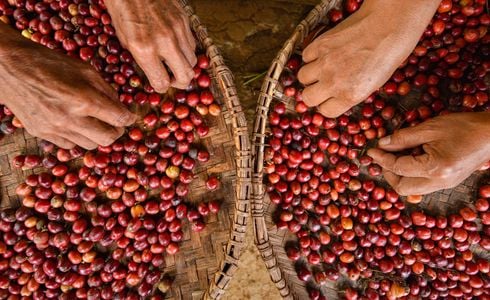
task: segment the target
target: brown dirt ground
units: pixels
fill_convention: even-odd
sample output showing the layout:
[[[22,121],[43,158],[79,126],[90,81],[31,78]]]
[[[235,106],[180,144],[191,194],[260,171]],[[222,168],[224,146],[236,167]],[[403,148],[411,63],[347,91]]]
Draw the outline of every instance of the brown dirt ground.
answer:
[[[220,48],[227,63],[234,73],[241,101],[250,122],[252,125],[257,95],[261,82],[261,78],[244,87],[245,77],[255,74],[259,74],[267,70],[271,62],[296,26],[318,1],[312,0],[228,0],[224,1],[208,0],[192,0],[192,4],[201,20],[208,29],[210,35]],[[279,293],[271,281],[268,273],[254,244],[252,228],[250,226],[247,237],[247,247],[241,258],[240,267],[223,299],[280,299]]]

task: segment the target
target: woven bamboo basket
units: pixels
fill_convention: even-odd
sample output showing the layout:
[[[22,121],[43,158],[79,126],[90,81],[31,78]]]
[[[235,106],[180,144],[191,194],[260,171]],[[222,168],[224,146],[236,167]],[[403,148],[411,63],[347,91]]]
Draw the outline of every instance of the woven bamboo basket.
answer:
[[[207,218],[205,230],[199,233],[192,232],[189,226],[184,227],[184,237],[178,253],[174,256],[166,255],[166,266],[163,272],[173,279],[171,290],[165,296],[170,299],[220,299],[238,268],[238,262],[243,249],[250,206],[249,202],[251,191],[251,151],[246,119],[236,92],[233,75],[226,65],[219,51],[187,1],[181,0],[182,5],[189,17],[191,25],[200,48],[205,49],[210,61],[210,74],[213,80],[212,89],[216,100],[222,107],[222,113],[219,117],[207,118],[206,122],[210,129],[209,135],[197,142],[209,151],[211,158],[205,165],[198,167],[195,171],[195,178],[190,187],[190,192],[186,201],[195,202],[217,200],[222,204],[219,214]],[[0,181],[2,197],[0,208],[18,207],[19,200],[15,193],[15,188],[29,174],[40,172],[42,168],[26,171],[14,168],[11,164],[13,158],[19,154],[39,152],[37,139],[22,130],[18,130],[15,134],[4,138],[0,143]],[[206,188],[204,184],[209,175],[220,175],[221,188],[211,193]]]
[[[267,146],[268,116],[271,105],[278,101],[286,102],[287,110],[294,111],[294,101],[290,101],[283,96],[280,77],[290,57],[294,54],[301,54],[304,44],[308,44],[316,35],[324,30],[328,24],[327,13],[334,8],[342,8],[343,0],[322,0],[297,27],[273,61],[265,77],[258,99],[252,137],[252,155],[254,167],[252,181],[253,186],[251,211],[255,237],[255,243],[270,274],[271,279],[284,299],[309,299],[307,287],[304,282],[299,280],[296,271],[294,262],[287,257],[285,246],[291,241],[296,241],[297,237],[286,230],[278,230],[274,221],[275,205],[271,203],[264,182],[264,151]],[[477,172],[456,188],[442,191],[425,196],[423,202],[418,206],[428,211],[445,215],[450,212],[458,210],[463,205],[471,206],[471,204],[477,196],[477,188],[480,184],[489,182],[489,176],[488,172]],[[344,285],[342,277],[337,283],[331,283],[322,287],[317,286],[328,299],[340,299],[338,287]],[[413,105],[413,99],[403,99],[402,105]],[[487,258],[489,253],[484,253],[479,249],[472,249]],[[376,178],[376,182],[382,182],[382,178]],[[408,211],[416,207],[407,207]]]

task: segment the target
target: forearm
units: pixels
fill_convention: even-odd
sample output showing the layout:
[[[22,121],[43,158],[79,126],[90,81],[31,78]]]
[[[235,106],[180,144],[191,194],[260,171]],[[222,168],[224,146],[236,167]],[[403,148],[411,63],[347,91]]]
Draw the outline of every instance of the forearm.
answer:
[[[408,1],[404,0],[366,0],[361,8],[369,10],[376,9],[382,9],[391,13],[393,18],[411,20],[419,20],[421,24],[417,27],[425,28],[436,12],[441,1],[442,0],[412,0]]]
[[[15,45],[18,38],[19,34],[13,30],[7,25],[0,21],[0,36],[2,40],[2,43],[0,43],[0,79],[3,83],[10,82],[4,77],[9,75],[10,73],[9,69],[10,61],[12,61],[12,55],[17,51],[13,50],[17,47]],[[0,104],[6,104],[6,100],[9,98],[2,94],[0,97]]]
[[[10,56],[14,54],[16,49],[23,44],[30,43],[26,39],[21,36],[20,33],[11,28],[6,24],[0,22],[0,36],[2,40],[0,44],[0,62],[6,57]]]
[[[359,13],[367,19],[370,19],[368,30],[372,36],[377,37],[378,45],[381,49],[386,49],[387,53],[385,59],[385,63],[391,66],[397,66],[403,62],[410,54],[416,46],[425,29],[426,29],[437,10],[441,0],[366,0]]]
[[[361,8],[360,12],[367,14],[377,10],[382,10],[385,18],[384,20],[377,20],[388,26],[391,24],[396,24],[397,28],[393,28],[393,30],[410,33],[422,34],[425,29],[436,12],[441,0],[372,0],[366,0]],[[400,25],[405,23],[407,26]]]
[[[0,22],[0,36],[2,40],[0,44],[0,80],[4,85],[19,86],[28,82],[30,77],[34,77],[38,75],[42,77],[41,70],[34,67],[36,61],[43,60],[42,56],[37,52],[44,47],[43,47],[23,37],[20,33],[4,23]],[[11,94],[9,97],[4,88],[0,97],[0,103],[6,105],[12,104],[11,101],[18,101],[25,99],[13,97]],[[18,63],[20,62],[27,62],[25,63]]]

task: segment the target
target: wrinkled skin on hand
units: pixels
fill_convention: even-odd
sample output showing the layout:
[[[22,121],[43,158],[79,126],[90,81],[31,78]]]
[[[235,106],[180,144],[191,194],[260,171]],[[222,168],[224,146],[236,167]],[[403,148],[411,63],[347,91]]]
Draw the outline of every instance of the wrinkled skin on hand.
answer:
[[[3,40],[0,46],[0,79],[2,83],[2,92],[1,99],[19,119],[30,134],[50,141],[63,148],[69,149],[77,145],[87,149],[93,149],[99,145],[109,145],[122,135],[124,131],[124,126],[130,125],[136,120],[136,116],[129,111],[119,102],[117,93],[90,65],[68,57],[24,39],[20,34],[12,30],[5,25],[0,24],[0,34]]]
[[[187,15],[177,0],[106,0],[105,3],[110,14],[118,37],[123,46],[130,51],[156,91],[162,93],[166,92],[170,86],[177,88],[184,89],[188,86],[194,75],[193,68],[197,61],[195,53],[196,43],[191,31]],[[169,67],[174,78],[169,76],[165,65]]]
[[[318,37],[303,51],[303,58],[306,63],[299,72],[298,78],[306,87],[303,92],[303,100],[309,107],[318,107],[319,112],[328,117],[337,117],[367,98],[387,81],[396,69],[409,55],[416,45],[425,28],[429,23],[437,8],[440,0],[366,0],[359,10],[334,28]]]
[[[384,138],[379,141],[378,149],[370,149],[367,154],[372,157],[376,163],[383,167],[383,174],[388,183],[401,195],[418,195],[427,194],[442,189],[452,188],[456,186],[490,160],[490,113],[485,113],[456,113],[434,118],[414,127],[402,129],[389,136]],[[421,145],[425,153],[417,156],[407,155],[397,155],[396,152],[413,148]]]

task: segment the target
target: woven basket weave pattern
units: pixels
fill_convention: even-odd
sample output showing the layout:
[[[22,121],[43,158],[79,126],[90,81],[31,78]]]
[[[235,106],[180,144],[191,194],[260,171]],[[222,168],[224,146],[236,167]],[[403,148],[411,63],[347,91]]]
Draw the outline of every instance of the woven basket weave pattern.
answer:
[[[252,214],[255,237],[255,242],[259,250],[274,283],[279,290],[281,296],[285,299],[308,299],[305,288],[297,288],[296,285],[302,286],[298,279],[292,262],[288,259],[284,250],[284,233],[276,232],[274,223],[271,217],[272,213],[269,209],[268,202],[265,198],[265,188],[263,181],[264,150],[266,146],[266,131],[268,124],[268,111],[275,97],[275,93],[279,86],[279,79],[288,60],[302,42],[308,35],[310,31],[325,21],[325,17],[331,9],[342,4],[341,0],[323,1],[314,8],[309,14],[296,28],[290,39],[286,42],[271,66],[264,80],[257,105],[255,122],[253,129],[253,160],[254,164],[252,202]]]
[[[220,212],[216,215],[208,217],[206,221],[206,229],[200,233],[191,232],[190,228],[185,230],[179,253],[174,256],[166,255],[166,265],[164,272],[175,278],[172,287],[172,291],[167,294],[167,298],[184,299],[221,298],[238,267],[238,261],[243,250],[250,205],[249,201],[251,192],[251,151],[246,119],[239,101],[231,72],[225,64],[220,52],[209,37],[205,28],[186,1],[180,1],[189,17],[192,28],[202,49],[205,49],[210,61],[210,72],[213,82],[213,92],[223,111],[220,117],[206,118],[210,131],[206,138],[200,140],[200,144],[209,151],[211,158],[205,165],[197,167],[195,171],[196,178],[191,184],[188,200],[193,202],[217,200],[222,204]],[[24,171],[11,167],[12,158],[20,154],[38,152],[38,140],[21,129],[14,134],[5,138],[0,143],[0,178],[2,197],[2,208],[19,206],[19,200],[15,193],[15,188],[28,175],[41,169]],[[221,188],[211,193],[207,190],[204,183],[210,174],[220,176]]]
[[[328,24],[327,14],[333,8],[340,8],[343,2],[342,0],[324,0],[314,8],[304,20],[298,25],[290,38],[285,44],[274,60],[264,80],[257,104],[256,117],[253,129],[253,156],[254,170],[253,174],[252,213],[255,241],[258,248],[273,281],[284,299],[309,299],[305,283],[300,281],[296,272],[294,262],[289,259],[285,251],[285,245],[290,241],[297,241],[297,236],[286,230],[278,230],[273,219],[276,207],[272,205],[266,192],[263,176],[264,160],[264,151],[267,147],[266,143],[268,124],[268,115],[271,104],[281,98],[279,79],[289,58],[294,54],[301,50],[303,43],[310,33],[321,25]],[[445,215],[460,208],[464,205],[471,205],[476,197],[477,188],[480,183],[489,181],[488,173],[478,172],[454,189],[442,191],[425,196],[423,202],[418,206],[430,212]],[[338,290],[335,283],[330,282],[325,286],[321,287],[322,293],[329,299],[338,299]],[[294,110],[292,103],[288,103],[288,109]],[[407,212],[417,207],[409,206]],[[337,286],[342,285],[342,281],[336,282]],[[375,178],[379,182],[383,178]],[[473,249],[482,254],[478,249]]]

